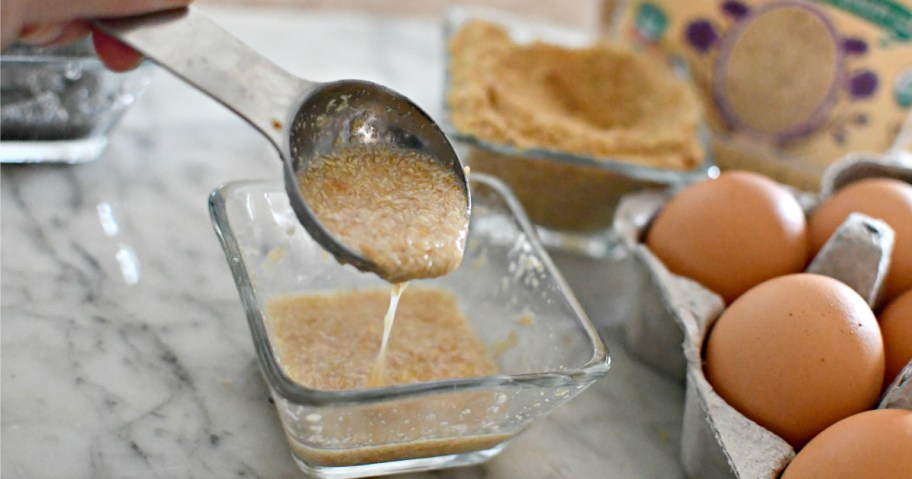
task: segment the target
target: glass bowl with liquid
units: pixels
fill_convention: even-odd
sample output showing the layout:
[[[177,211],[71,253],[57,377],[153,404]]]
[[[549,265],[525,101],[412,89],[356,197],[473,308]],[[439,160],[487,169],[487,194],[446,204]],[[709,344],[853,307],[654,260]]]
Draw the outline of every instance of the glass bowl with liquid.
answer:
[[[341,390],[313,387],[294,369],[302,360],[300,355],[314,354],[320,357],[310,375],[337,378],[351,373],[365,378],[380,345],[383,319],[392,285],[371,274],[341,265],[308,236],[295,217],[281,184],[249,181],[230,183],[212,191],[209,210],[245,309],[262,374],[270,390],[296,463],[311,477],[348,478],[443,468],[481,463],[493,457],[529,425],[578,394],[607,373],[610,361],[606,347],[540,244],[517,200],[503,183],[487,175],[473,174],[470,181],[473,203],[465,255],[460,266],[450,274],[435,279],[411,281],[403,295],[390,338],[390,355],[395,344],[435,335],[452,336],[449,326],[433,323],[424,335],[407,332],[409,293],[413,294],[412,310],[419,316],[428,308],[461,318],[474,346],[489,360],[492,368],[480,376],[430,380],[369,388],[364,384]],[[372,312],[337,328],[335,334],[290,319],[301,328],[289,335],[287,311],[320,322],[371,301],[377,303]],[[435,367],[460,367],[459,351],[450,344],[407,357],[420,370],[423,363],[443,354],[451,360]],[[288,345],[295,337],[311,346],[323,344],[309,353]],[[386,364],[388,374],[395,375],[396,364]]]

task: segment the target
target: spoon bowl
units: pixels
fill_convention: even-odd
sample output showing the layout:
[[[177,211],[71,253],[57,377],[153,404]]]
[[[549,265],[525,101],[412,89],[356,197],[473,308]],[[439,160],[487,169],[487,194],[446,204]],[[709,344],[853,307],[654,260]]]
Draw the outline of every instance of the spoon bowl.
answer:
[[[314,160],[345,147],[364,145],[368,147],[421,152],[445,165],[451,166],[468,198],[468,185],[462,165],[446,137],[429,116],[405,97],[383,86],[364,81],[346,80],[318,85],[305,99],[292,121],[285,172],[285,187],[296,215],[312,237],[340,261],[352,264],[362,270],[376,271],[375,265],[338,241],[322,227],[301,194],[297,176],[306,171]]]

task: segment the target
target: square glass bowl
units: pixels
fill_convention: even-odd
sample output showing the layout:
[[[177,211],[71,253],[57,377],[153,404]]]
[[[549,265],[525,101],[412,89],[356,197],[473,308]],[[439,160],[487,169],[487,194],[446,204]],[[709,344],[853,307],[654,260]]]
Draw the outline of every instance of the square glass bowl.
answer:
[[[698,134],[703,156],[703,162],[689,170],[650,167],[616,158],[598,158],[549,149],[520,149],[509,144],[497,143],[461,130],[450,124],[445,124],[448,135],[464,150],[462,156],[473,171],[494,175],[505,182],[517,196],[537,229],[542,242],[551,249],[597,258],[606,257],[618,243],[611,227],[616,206],[624,195],[641,189],[674,187],[707,177],[714,164],[712,159],[708,129],[701,123]],[[479,19],[500,25],[506,29],[514,42],[524,44],[540,41],[569,48],[587,47],[600,40],[596,37],[548,23],[519,17],[488,8],[453,7],[446,12],[443,21],[445,44],[445,67],[444,103],[448,118],[450,110],[447,98],[451,86],[449,40],[468,20]],[[668,72],[690,81],[685,63],[672,61]]]
[[[380,388],[337,391],[314,390],[295,383],[283,372],[282,359],[270,341],[270,321],[264,306],[271,298],[297,293],[331,292],[391,286],[376,276],[340,264],[309,237],[292,212],[282,184],[259,182],[234,182],[216,189],[210,197],[210,212],[246,312],[262,374],[272,394],[294,458],[302,470],[316,478],[350,478],[467,465],[485,461],[500,452],[516,434],[580,392],[607,373],[610,360],[605,346],[540,244],[519,205],[507,187],[492,177],[473,173],[470,182],[473,204],[465,256],[458,270],[438,279],[417,281],[413,287],[432,286],[454,294],[466,318],[495,361],[499,375],[408,384]]]
[[[0,143],[0,161],[7,163],[80,163],[95,160],[107,146],[107,133],[149,85],[154,67],[149,61],[128,72],[117,73],[107,69],[95,55],[90,42],[84,41],[66,46],[44,48],[14,45],[0,57]]]

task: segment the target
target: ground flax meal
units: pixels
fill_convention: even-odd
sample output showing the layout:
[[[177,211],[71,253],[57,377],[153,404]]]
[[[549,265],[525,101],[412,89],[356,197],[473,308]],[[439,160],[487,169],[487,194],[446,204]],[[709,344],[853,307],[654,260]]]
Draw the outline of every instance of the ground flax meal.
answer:
[[[601,43],[587,48],[574,49],[543,43],[515,44],[503,28],[477,19],[464,25],[449,41],[449,88],[446,97],[452,124],[460,132],[490,143],[511,146],[520,150],[543,149],[604,161],[675,170],[690,170],[704,161],[698,133],[700,118],[699,102],[685,81],[678,79],[663,61],[645,54],[636,54],[616,46]],[[593,230],[607,227],[618,191],[611,190],[618,176],[594,166],[588,167],[547,160],[531,160],[476,151],[469,160],[474,170],[498,175],[514,189],[536,223],[560,230]]]
[[[608,158],[656,167],[688,169],[702,161],[702,152],[696,137],[699,120],[697,101],[684,82],[675,79],[665,64],[604,43],[577,50],[543,43],[516,45],[502,27],[480,21],[474,21],[465,25],[450,41],[450,87],[447,97],[453,124],[461,130],[491,142],[513,145],[521,149],[543,148],[597,158]]]

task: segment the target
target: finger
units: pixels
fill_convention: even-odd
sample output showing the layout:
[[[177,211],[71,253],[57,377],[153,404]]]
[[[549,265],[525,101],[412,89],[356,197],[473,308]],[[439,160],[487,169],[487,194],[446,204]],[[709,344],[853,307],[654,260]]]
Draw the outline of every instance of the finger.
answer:
[[[79,19],[117,17],[133,15],[182,7],[189,5],[192,0],[85,0],[81,1],[63,0],[31,0],[31,6],[23,12],[23,23],[46,23],[61,22]]]
[[[28,9],[24,2],[18,1],[0,0],[2,14],[0,14],[0,38],[3,38],[0,42],[0,49],[4,49],[10,46],[19,36],[23,23],[24,11]]]
[[[73,42],[83,38],[89,34],[90,30],[87,23],[83,21],[75,21],[64,24],[62,32],[58,38],[50,43],[46,44],[48,46],[55,46]]]
[[[62,24],[58,23],[49,23],[45,24],[32,24],[24,26],[21,30],[19,36],[19,41],[27,44],[39,46],[47,45],[55,41],[63,34],[64,28]]]
[[[97,54],[104,64],[112,70],[120,72],[127,71],[136,68],[142,61],[142,55],[125,44],[93,27],[92,29],[92,40]]]

